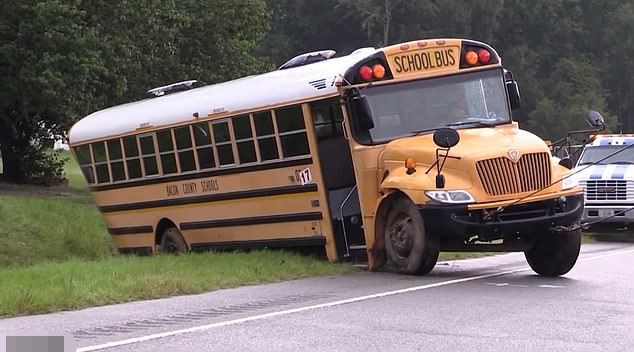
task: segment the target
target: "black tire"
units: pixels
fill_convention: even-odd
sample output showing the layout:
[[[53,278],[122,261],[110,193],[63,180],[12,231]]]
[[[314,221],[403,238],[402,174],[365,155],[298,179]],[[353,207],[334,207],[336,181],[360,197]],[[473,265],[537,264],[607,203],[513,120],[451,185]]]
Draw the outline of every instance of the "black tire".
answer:
[[[160,253],[167,253],[176,254],[187,253],[188,249],[187,245],[182,236],[181,232],[175,227],[169,227],[163,234],[160,245]]]
[[[439,253],[439,248],[436,240],[430,236],[425,232],[423,220],[416,206],[410,200],[403,198],[397,198],[393,202],[386,216],[384,232],[386,255],[387,262],[385,266],[388,270],[403,274],[409,274],[424,275],[430,272],[436,264]]]
[[[571,270],[577,261],[580,252],[581,238],[581,230],[576,230],[563,233],[550,233],[545,236],[540,236],[532,248],[524,253],[530,267],[538,274],[543,276],[552,277],[560,276],[565,274]]]

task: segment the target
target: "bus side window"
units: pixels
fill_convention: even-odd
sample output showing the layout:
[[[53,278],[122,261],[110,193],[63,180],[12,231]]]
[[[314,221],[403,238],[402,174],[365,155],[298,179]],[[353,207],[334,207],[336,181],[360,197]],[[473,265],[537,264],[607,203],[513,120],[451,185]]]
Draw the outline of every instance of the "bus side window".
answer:
[[[178,128],[174,129],[174,133],[176,144],[178,151],[178,156],[181,172],[186,172],[195,170],[196,168],[195,160],[193,150],[191,137],[190,130],[190,126],[185,126]]]
[[[242,116],[233,117],[232,122],[237,148],[239,160],[241,164],[255,162],[257,161],[256,152],[252,134],[250,116],[248,115],[240,115]]]
[[[141,154],[143,158],[143,163],[145,170],[145,176],[159,175],[159,174],[155,150],[154,146],[153,135],[145,135],[143,136],[139,136],[139,142],[141,149]]]
[[[171,130],[167,129],[156,133],[157,142],[159,150],[159,154],[161,159],[162,174],[172,174],[178,172],[177,167],[173,141],[172,136]]]
[[[142,172],[139,155],[136,136],[128,136],[123,138],[123,142],[126,161],[126,165],[129,179],[136,179],[142,177]]]
[[[229,165],[235,164],[231,139],[228,122],[224,121],[222,122],[214,123],[212,126],[214,138],[218,156],[220,166]]]
[[[97,142],[91,144],[92,151],[95,164],[95,168],[97,176],[97,183],[106,183],[110,182],[110,177],[107,159],[106,153],[105,142]]]
[[[77,158],[79,162],[80,168],[84,176],[89,184],[94,184],[95,182],[94,172],[92,164],[92,160],[89,145],[84,145],[75,147],[75,151]]]
[[[271,111],[266,111],[253,114],[253,118],[257,137],[258,146],[260,154],[261,160],[264,161],[279,159],[279,153]]]
[[[301,106],[294,106],[274,110],[284,158],[307,155],[309,155],[310,151]]]
[[[209,128],[209,124],[206,122],[193,125],[194,133],[194,139],[196,146],[196,151],[198,159],[200,169],[207,169],[216,167],[214,154],[212,144],[211,136]]]
[[[111,171],[113,182],[125,180],[126,178],[120,139],[115,139],[107,141],[107,145]]]

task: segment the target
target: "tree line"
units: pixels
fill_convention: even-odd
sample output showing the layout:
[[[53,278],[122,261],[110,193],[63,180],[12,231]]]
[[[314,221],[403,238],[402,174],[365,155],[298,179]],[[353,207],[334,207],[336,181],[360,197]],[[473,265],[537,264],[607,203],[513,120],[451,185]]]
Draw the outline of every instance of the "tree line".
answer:
[[[634,60],[634,0],[221,0],[123,0],[112,2],[97,0],[20,0],[0,3],[0,150],[5,180],[9,182],[51,184],[60,181],[62,174],[62,162],[49,152],[44,141],[52,135],[61,135],[78,119],[96,110],[142,98],[148,89],[169,83],[190,79],[213,83],[272,70],[299,53],[334,48],[341,56],[366,45],[377,47],[421,38],[444,37],[470,38],[490,43],[501,54],[504,65],[514,73],[522,91],[523,105],[513,116],[524,127],[547,139],[557,139],[572,129],[584,127],[583,117],[587,109],[601,110],[613,131],[631,131],[634,127]]]

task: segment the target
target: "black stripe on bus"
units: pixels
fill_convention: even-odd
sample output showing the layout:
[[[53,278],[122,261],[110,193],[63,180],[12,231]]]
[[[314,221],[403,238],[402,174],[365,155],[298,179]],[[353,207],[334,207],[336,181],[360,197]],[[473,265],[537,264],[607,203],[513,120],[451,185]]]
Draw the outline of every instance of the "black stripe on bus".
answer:
[[[240,191],[216,194],[170,199],[130,203],[124,204],[108,205],[99,207],[100,211],[105,213],[110,212],[145,209],[161,207],[182,205],[220,201],[271,196],[276,195],[280,195],[301,193],[316,192],[318,189],[316,184],[309,184],[307,185],[297,185],[268,188],[256,190]]]
[[[128,255],[149,255],[153,254],[153,248],[148,246],[145,246],[141,247],[128,247],[118,248],[118,250],[119,254]]]
[[[138,234],[142,234],[153,233],[153,227],[151,226],[136,226],[132,227],[124,227],[112,228],[108,228],[108,232],[112,235],[119,235]]]
[[[205,229],[210,228],[227,227],[251,225],[280,223],[317,220],[323,219],[322,212],[309,212],[305,213],[285,214],[278,215],[262,216],[227,219],[222,219],[181,223],[180,226],[181,230]]]
[[[236,241],[192,243],[191,247],[193,251],[200,250],[214,249],[219,250],[241,249],[250,248],[248,249],[261,248],[293,247],[306,246],[324,246],[326,241],[324,236],[312,236],[308,237],[282,238],[275,239],[253,240]]]
[[[313,163],[312,158],[307,158],[271,163],[217,170],[188,174],[165,177],[160,177],[122,183],[90,186],[92,191],[102,191],[125,188],[149,185],[153,184],[171,182],[226,175],[250,172],[274,169],[311,164]]]

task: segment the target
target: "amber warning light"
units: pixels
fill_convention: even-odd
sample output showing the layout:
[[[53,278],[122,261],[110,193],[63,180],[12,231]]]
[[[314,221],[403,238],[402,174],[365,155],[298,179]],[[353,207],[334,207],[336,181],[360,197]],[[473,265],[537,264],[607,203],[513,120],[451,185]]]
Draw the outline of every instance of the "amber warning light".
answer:
[[[491,58],[491,54],[488,50],[484,49],[480,49],[476,50],[468,50],[464,55],[464,62],[470,66],[474,66],[480,64],[488,64]]]

